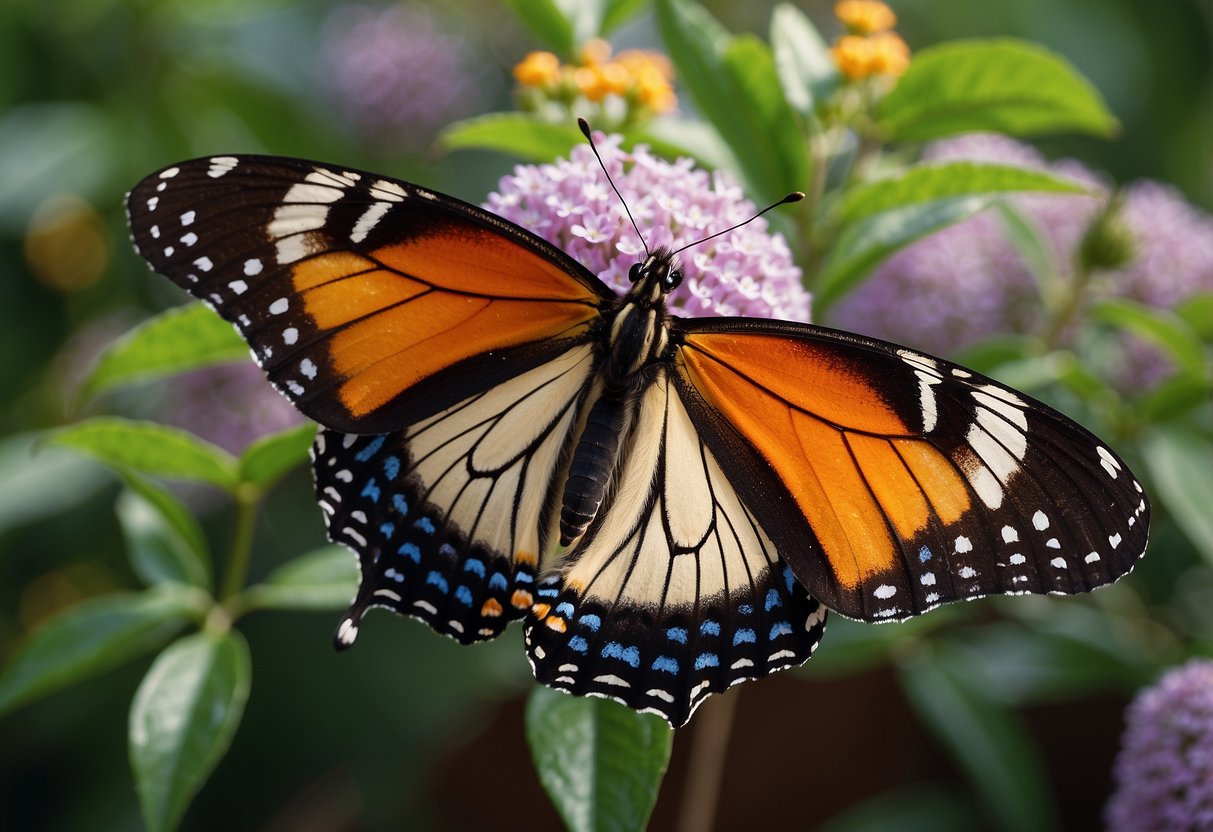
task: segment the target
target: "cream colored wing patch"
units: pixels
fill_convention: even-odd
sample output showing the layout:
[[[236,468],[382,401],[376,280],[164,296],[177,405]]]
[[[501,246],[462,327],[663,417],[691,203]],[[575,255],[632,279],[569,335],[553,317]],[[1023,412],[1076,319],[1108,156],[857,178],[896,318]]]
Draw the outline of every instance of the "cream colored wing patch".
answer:
[[[527,628],[528,654],[537,678],[543,683],[576,693],[611,697],[639,709],[659,713],[674,725],[682,724],[705,697],[739,682],[805,662],[820,638],[826,612],[796,584],[767,537],[724,476],[718,462],[699,437],[682,402],[663,372],[641,398],[614,490],[597,522],[567,555],[561,570],[541,581],[533,617]]]
[[[426,621],[430,626],[465,643],[493,637],[532,608],[541,541],[551,537],[544,530],[554,491],[553,485],[591,379],[594,357],[590,345],[581,343],[561,355],[416,424],[401,433],[361,437],[321,430],[313,450],[317,492],[331,539],[349,546],[359,556],[363,578],[358,597],[340,626],[337,640],[342,647],[353,643],[362,614],[378,605]]]

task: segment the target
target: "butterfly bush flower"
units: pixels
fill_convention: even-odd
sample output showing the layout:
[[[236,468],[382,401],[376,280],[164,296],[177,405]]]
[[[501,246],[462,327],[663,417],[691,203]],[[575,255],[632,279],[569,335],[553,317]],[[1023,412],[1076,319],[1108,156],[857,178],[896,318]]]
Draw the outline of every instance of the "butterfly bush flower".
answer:
[[[466,69],[466,54],[461,41],[442,32],[432,14],[422,6],[394,5],[383,8],[355,5],[340,7],[331,14],[325,26],[322,47],[326,78],[333,96],[346,116],[375,143],[414,150],[423,148],[444,125],[475,110],[477,102],[476,85]]]
[[[1127,725],[1115,766],[1116,789],[1108,805],[1105,818],[1109,832],[1137,832],[1141,830],[1213,830],[1213,660],[1196,659],[1166,674],[1158,684],[1140,693],[1126,712]]]
[[[302,424],[305,419],[288,400],[267,384],[263,370],[249,362],[202,369],[173,377],[168,383],[161,418],[169,424],[186,429],[202,438],[235,454],[239,454],[253,441],[267,435]]]
[[[628,290],[628,268],[644,256],[644,248],[615,193],[610,189],[589,145],[578,145],[567,158],[545,166],[523,165],[501,180],[498,191],[490,194],[484,207],[524,227],[569,253],[619,293]],[[811,298],[801,285],[801,274],[782,235],[770,233],[763,217],[743,227],[681,253],[685,280],[668,298],[672,313],[683,315],[740,315],[808,321]],[[627,153],[620,148],[621,136],[599,137],[596,144],[606,167],[643,233],[649,250],[662,246],[675,249],[752,217],[757,210],[728,175],[695,169],[689,158],[670,162],[655,157],[643,145]]]
[[[953,353],[995,333],[1039,331],[1043,313],[1036,279],[1011,243],[999,213],[988,211],[917,242],[892,256],[836,308],[834,324],[944,354]],[[1118,222],[1129,238],[1127,263],[1097,273],[1090,290],[1095,296],[1127,298],[1165,309],[1196,293],[1213,291],[1213,218],[1188,204],[1173,188],[1154,182],[1142,181],[1125,188]],[[1078,181],[1093,191],[1093,195],[1047,194],[1017,196],[1009,200],[1040,232],[1061,281],[1073,281],[1079,251],[1088,229],[1106,207],[1110,194],[1106,183],[1080,163],[1070,159],[1049,163],[1028,145],[994,134],[976,134],[933,144],[924,155],[926,159],[983,161],[1043,170]],[[1124,362],[1113,381],[1126,390],[1146,388],[1168,372],[1168,364],[1157,351],[1126,336]]]

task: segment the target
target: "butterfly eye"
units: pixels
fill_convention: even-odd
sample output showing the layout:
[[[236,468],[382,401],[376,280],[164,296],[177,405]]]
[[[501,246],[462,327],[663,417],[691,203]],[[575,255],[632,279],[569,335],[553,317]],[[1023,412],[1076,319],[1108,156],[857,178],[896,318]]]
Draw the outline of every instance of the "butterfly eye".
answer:
[[[632,265],[629,270],[628,276],[631,283],[636,283],[640,278],[642,274],[642,264],[638,262]]]
[[[673,269],[668,274],[665,281],[667,290],[672,290],[678,287],[681,283],[683,279],[683,274],[681,269]]]

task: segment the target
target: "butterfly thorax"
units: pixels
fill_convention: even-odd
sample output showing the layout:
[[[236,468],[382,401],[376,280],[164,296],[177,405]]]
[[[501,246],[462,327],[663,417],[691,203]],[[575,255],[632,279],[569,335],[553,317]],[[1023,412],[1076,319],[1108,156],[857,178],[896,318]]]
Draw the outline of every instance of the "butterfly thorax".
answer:
[[[575,447],[563,493],[561,516],[561,545],[567,545],[582,535],[599,513],[620,463],[621,450],[633,420],[635,406],[640,394],[655,377],[649,369],[663,358],[670,344],[665,295],[680,283],[682,277],[671,251],[659,249],[631,267],[629,274],[633,284],[611,321],[606,346],[607,356],[600,369],[601,392],[588,411],[583,429]]]

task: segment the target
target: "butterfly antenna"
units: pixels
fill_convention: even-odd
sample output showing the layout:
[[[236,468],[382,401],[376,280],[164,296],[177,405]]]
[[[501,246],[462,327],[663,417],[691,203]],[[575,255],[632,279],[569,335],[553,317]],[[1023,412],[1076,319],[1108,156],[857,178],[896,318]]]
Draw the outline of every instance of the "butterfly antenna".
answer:
[[[749,223],[773,209],[782,205],[797,202],[804,198],[805,194],[801,192],[792,192],[745,220],[732,226],[685,245],[672,253],[677,254],[687,249],[728,233]]]
[[[578,125],[581,131],[586,138],[608,181],[619,199],[645,250],[646,256],[650,254],[647,244],[623,197],[613,181],[598,151],[591,133],[591,129],[586,119],[578,117]]]

